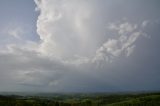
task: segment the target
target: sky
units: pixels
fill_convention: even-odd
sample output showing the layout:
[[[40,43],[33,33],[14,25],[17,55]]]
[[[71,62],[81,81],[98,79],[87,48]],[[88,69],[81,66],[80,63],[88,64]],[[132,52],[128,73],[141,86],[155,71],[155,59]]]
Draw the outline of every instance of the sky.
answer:
[[[160,0],[13,0],[15,1],[7,0],[0,0],[0,91],[41,92],[108,92],[131,91],[160,91],[160,47],[159,49],[160,41],[160,13],[159,15],[160,7]]]

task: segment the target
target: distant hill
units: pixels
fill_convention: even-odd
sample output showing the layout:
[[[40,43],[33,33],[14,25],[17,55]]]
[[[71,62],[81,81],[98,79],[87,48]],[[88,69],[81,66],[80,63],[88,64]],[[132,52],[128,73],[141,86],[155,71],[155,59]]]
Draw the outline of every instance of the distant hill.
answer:
[[[48,97],[46,92],[43,97],[42,93],[41,95],[29,95],[24,96],[14,95],[0,95],[0,106],[160,106],[160,93],[116,93],[111,94],[105,93],[80,93],[54,94],[50,94],[48,93],[49,96]]]

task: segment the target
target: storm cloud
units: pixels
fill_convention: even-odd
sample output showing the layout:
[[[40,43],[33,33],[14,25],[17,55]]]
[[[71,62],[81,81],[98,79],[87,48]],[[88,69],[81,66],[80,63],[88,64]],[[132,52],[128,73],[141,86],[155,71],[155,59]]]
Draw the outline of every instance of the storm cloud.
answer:
[[[160,9],[158,3],[160,3],[158,0],[149,1],[145,2],[145,0],[138,1],[138,0],[133,1],[129,0],[108,0],[104,1],[92,0],[36,0],[32,3],[36,4],[35,10],[38,15],[36,21],[36,27],[37,35],[32,35],[32,37],[26,37],[31,36],[25,29],[23,25],[19,25],[18,27],[10,28],[4,30],[0,32],[2,38],[8,39],[10,40],[1,40],[0,53],[0,83],[3,87],[0,87],[0,91],[37,91],[60,92],[83,92],[126,91],[159,90],[160,72],[160,57],[159,59],[160,50],[158,46],[159,42],[160,15],[157,13]]]

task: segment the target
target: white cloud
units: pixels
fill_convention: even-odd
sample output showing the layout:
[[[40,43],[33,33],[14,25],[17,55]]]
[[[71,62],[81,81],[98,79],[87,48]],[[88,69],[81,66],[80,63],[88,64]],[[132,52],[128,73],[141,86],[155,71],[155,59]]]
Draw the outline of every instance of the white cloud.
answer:
[[[112,62],[114,58],[118,57],[123,56],[123,55],[128,57],[129,56],[130,56],[133,51],[135,47],[135,43],[138,38],[143,35],[145,34],[141,32],[143,31],[137,31],[138,29],[137,30],[137,25],[135,24],[133,25],[127,22],[124,23],[118,24],[113,23],[108,26],[109,30],[111,30],[115,32],[116,31],[118,35],[118,37],[114,39],[110,39],[103,44],[96,52],[96,54],[93,60],[94,61],[104,60],[108,62]]]
[[[120,24],[116,23],[110,23],[108,27],[110,30],[117,30],[120,35],[123,34],[127,34],[125,33],[133,32],[136,28],[137,30],[137,25],[135,24],[131,24],[127,22],[125,22]]]
[[[3,26],[4,27],[0,29],[0,33],[1,37],[0,41],[1,45],[0,46],[3,48],[8,46],[6,45],[14,45],[21,46],[25,45],[26,46],[27,44],[30,45],[32,41],[32,45],[34,43],[36,44],[38,42],[34,42],[35,39],[35,38],[32,31],[31,30],[31,26],[29,26],[23,23],[17,22],[9,22],[11,23],[7,23]]]
[[[108,27],[108,31],[113,32],[117,32],[118,37],[112,39],[106,37],[107,41],[104,42],[99,32],[98,26],[91,25],[96,23],[90,20],[92,19],[98,21],[99,21],[95,15],[98,10],[93,11],[95,7],[95,6],[94,2],[90,2],[90,1],[87,2],[83,0],[81,1],[67,1],[61,0],[63,1],[53,0],[44,0],[40,1],[36,0],[35,1],[37,5],[37,8],[40,12],[40,14],[37,21],[37,32],[39,35],[41,39],[41,43],[39,49],[40,52],[45,55],[50,56],[64,60],[66,62],[77,63],[81,64],[93,61],[96,61],[103,57],[103,59],[105,58],[106,60],[111,61],[113,57],[117,57],[123,54],[124,52],[127,57],[132,52],[128,53],[127,54],[128,48],[134,44],[138,37],[143,34],[138,30],[138,25],[136,24],[130,24],[132,23],[125,21],[124,23],[123,21],[118,23],[110,23]],[[97,49],[100,45],[99,44],[103,45],[97,51]],[[81,58],[74,57],[77,56]],[[103,27],[104,26],[99,26],[99,27]],[[103,21],[105,22],[105,18]]]
[[[17,27],[17,28],[8,29],[7,34],[14,37],[18,39],[21,39],[21,37],[24,33],[24,31],[21,27]]]
[[[149,23],[149,22],[150,21],[146,20],[142,22],[142,27],[146,27]]]
[[[122,58],[115,69],[114,62],[120,58],[125,57],[131,58],[129,57],[136,49],[136,42],[138,38],[145,34],[142,30],[141,31],[142,27],[147,25],[144,21],[142,26],[141,25],[127,21],[121,20],[117,22],[108,22],[105,17],[100,17],[96,14],[103,14],[103,12],[98,10],[96,6],[99,1],[96,2],[91,0],[81,0],[77,1],[73,0],[35,0],[37,6],[37,10],[41,12],[37,20],[37,32],[40,38],[40,42],[33,42],[25,41],[25,44],[21,45],[13,44],[6,45],[6,48],[0,52],[0,66],[2,70],[1,72],[14,82],[20,85],[33,86],[44,87],[48,88],[51,87],[51,91],[58,90],[62,90],[62,92],[64,87],[67,90],[72,88],[70,87],[75,87],[74,89],[80,88],[84,89],[90,86],[95,86],[99,84],[99,82],[103,82],[102,86],[107,83],[109,85],[113,83],[112,79],[117,80],[118,74],[125,73],[122,69],[118,72],[112,72],[112,68],[119,71],[118,66],[123,60]],[[23,29],[14,28],[11,30],[9,30],[8,34],[14,37],[19,39],[22,33],[23,36]],[[116,36],[112,36],[112,34],[116,34]]]
[[[89,19],[95,19],[94,16],[93,11],[94,7],[92,2],[87,2],[84,0],[78,1],[78,2],[73,0],[67,1],[50,0],[46,0],[41,2],[37,1],[36,2],[40,12],[40,14],[37,21],[37,32],[41,38],[42,42],[40,46],[40,51],[45,54],[64,58],[75,55],[81,55],[86,56],[86,54],[90,55],[91,52],[96,50],[92,50],[95,48],[94,45],[96,42],[94,33],[92,29],[94,27],[90,24],[94,23]],[[90,50],[87,49],[90,48]]]

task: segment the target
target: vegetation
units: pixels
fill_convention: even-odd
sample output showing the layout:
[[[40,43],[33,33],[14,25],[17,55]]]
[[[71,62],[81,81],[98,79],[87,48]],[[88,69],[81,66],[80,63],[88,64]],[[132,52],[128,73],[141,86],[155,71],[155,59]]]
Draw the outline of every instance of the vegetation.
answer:
[[[0,106],[160,106],[160,93],[151,93],[145,94],[147,93],[139,94],[134,93],[132,94],[100,94],[96,93],[98,94],[59,94],[47,95],[21,96],[17,96],[13,95],[9,96],[3,95],[0,96]]]

